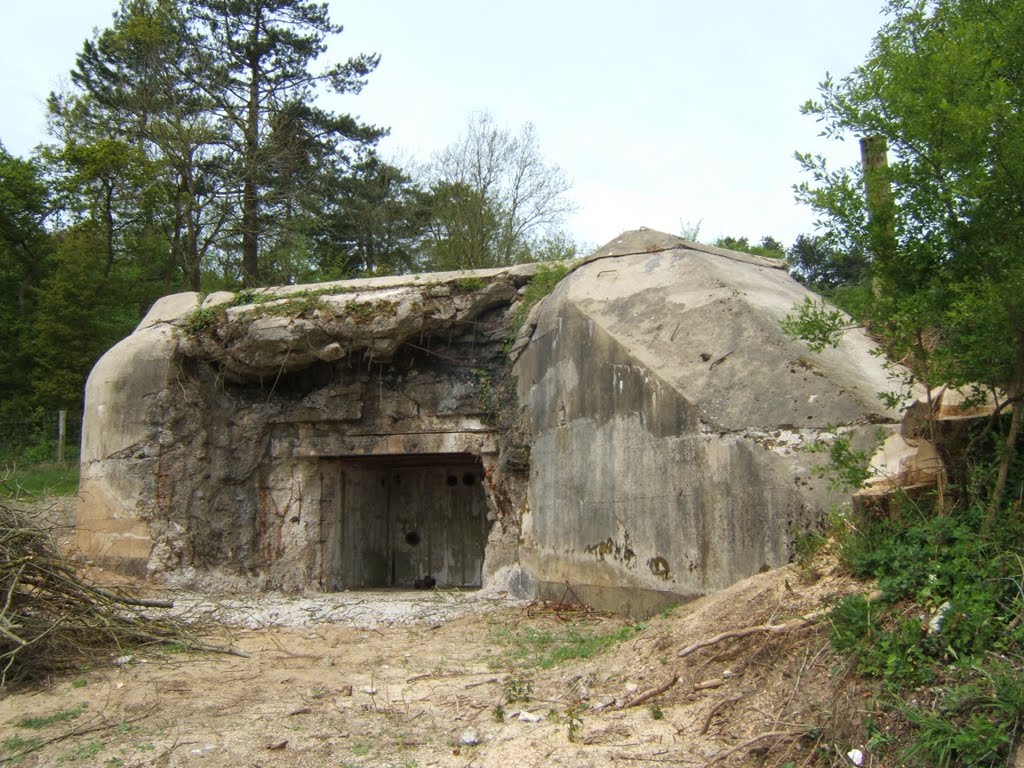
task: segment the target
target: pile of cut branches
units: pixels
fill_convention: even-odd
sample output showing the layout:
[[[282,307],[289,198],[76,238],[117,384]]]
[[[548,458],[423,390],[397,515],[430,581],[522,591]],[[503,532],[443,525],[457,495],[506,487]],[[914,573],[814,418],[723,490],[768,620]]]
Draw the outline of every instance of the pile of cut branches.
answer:
[[[142,646],[157,644],[182,644],[192,647],[203,647],[192,634],[197,630],[177,618],[151,615],[143,610],[173,607],[171,603],[139,599],[89,583],[80,576],[58,549],[48,529],[41,527],[28,515],[0,502],[0,690],[11,683],[38,680],[52,673],[116,658]]]

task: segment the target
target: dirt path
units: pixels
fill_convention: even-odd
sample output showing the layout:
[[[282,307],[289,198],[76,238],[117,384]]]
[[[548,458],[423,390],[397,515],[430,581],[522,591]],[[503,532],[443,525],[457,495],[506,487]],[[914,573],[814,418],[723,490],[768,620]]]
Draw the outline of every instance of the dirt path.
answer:
[[[250,657],[188,653],[132,656],[120,665],[79,671],[43,689],[19,692],[0,699],[0,752],[11,757],[36,740],[55,740],[20,759],[22,766],[246,766],[250,768],[340,766],[480,766],[766,765],[801,764],[815,745],[837,751],[856,744],[860,692],[847,690],[819,627],[776,635],[761,633],[715,645],[681,659],[679,649],[728,629],[784,620],[817,609],[828,596],[859,588],[832,574],[814,580],[792,567],[756,577],[633,629],[617,618],[558,614],[469,593],[354,593],[311,597],[251,596],[214,601],[185,596],[190,611],[213,612],[233,623],[230,641]],[[613,632],[620,640],[587,659],[553,661],[557,648],[582,649]],[[675,682],[640,706],[624,706],[644,692]]]

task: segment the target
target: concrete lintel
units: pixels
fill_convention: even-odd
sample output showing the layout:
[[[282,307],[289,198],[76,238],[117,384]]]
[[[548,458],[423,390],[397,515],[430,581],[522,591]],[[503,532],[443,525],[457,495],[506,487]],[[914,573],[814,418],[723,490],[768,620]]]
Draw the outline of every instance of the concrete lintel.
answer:
[[[410,433],[383,435],[325,435],[313,436],[299,442],[291,452],[292,456],[305,458],[405,454],[443,454],[466,453],[478,455],[498,453],[497,435],[492,431],[476,432]]]

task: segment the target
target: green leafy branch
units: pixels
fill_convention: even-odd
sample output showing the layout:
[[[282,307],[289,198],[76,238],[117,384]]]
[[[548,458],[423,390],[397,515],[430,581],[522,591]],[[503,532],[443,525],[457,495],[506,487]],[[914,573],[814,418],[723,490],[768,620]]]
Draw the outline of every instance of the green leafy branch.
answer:
[[[826,347],[837,348],[843,333],[861,326],[840,310],[832,308],[823,300],[816,301],[808,296],[802,304],[793,306],[795,314],[787,314],[782,323],[783,331],[792,338],[804,341],[813,352],[822,352]]]

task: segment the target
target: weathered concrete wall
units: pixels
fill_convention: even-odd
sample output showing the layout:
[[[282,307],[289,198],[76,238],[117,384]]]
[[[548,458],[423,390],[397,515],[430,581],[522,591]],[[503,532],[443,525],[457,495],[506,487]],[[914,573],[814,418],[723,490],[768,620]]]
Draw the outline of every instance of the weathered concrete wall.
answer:
[[[160,475],[160,458],[165,448],[172,449],[161,441],[161,416],[166,403],[167,386],[171,378],[177,341],[171,328],[165,325],[150,325],[144,322],[135,333],[110,350],[96,365],[88,380],[85,396],[86,404],[83,423],[82,462],[77,538],[78,547],[100,562],[116,563],[127,570],[144,573],[153,545],[153,535],[146,516],[139,513],[157,493]]]
[[[691,250],[676,238],[648,232],[626,234],[564,280],[533,317],[516,366],[520,395],[531,429],[531,479],[522,524],[521,564],[536,580],[540,594],[558,599],[568,581],[584,600],[627,613],[642,613],[658,605],[719,589],[760,570],[787,563],[794,534],[816,525],[834,500],[811,469],[824,458],[805,449],[834,425],[871,435],[878,424],[897,420],[882,408],[876,394],[889,385],[864,336],[850,335],[838,350],[817,356],[784,336],[779,321],[807,292],[769,259]]]
[[[132,336],[120,343],[97,364],[88,386],[78,544],[88,557],[148,575],[195,580],[231,580],[253,586],[298,589],[326,585],[322,459],[340,457],[468,454],[477,457],[488,474],[489,513],[499,542],[488,550],[488,573],[515,563],[516,527],[507,490],[490,491],[505,482],[491,406],[481,385],[502,368],[510,309],[533,268],[359,281],[243,297],[180,295],[162,300]]]
[[[343,559],[363,550],[390,561],[389,579],[407,579],[427,560],[403,548],[401,528],[423,520],[440,521],[453,509],[479,510],[480,499],[408,509],[412,495],[368,490],[370,482],[389,482],[375,456],[394,464],[417,455],[434,469],[397,472],[423,485],[444,462],[468,462],[483,478],[489,528],[482,569],[473,552],[457,563],[445,554],[443,570],[455,578],[521,594],[561,598],[568,582],[576,595],[598,606],[636,614],[714,590],[789,560],[794,535],[818,524],[835,500],[812,470],[826,458],[807,449],[837,427],[867,446],[879,425],[892,430],[899,416],[883,409],[876,394],[890,384],[863,334],[849,333],[838,349],[817,355],[782,335],[780,319],[809,294],[773,261],[692,244],[653,231],[628,232],[583,262],[532,313],[507,352],[518,301],[538,267],[378,279],[207,296],[183,294],[162,300],[135,332],[98,362],[87,387],[79,545],[88,556],[145,574],[196,581],[224,579],[255,587],[329,589],[386,572],[378,566],[354,567]],[[359,548],[344,543],[359,519],[391,543]],[[480,530],[467,522],[463,529],[479,548]],[[355,517],[338,517],[344,504],[360,506]],[[365,456],[373,471],[352,468]]]

